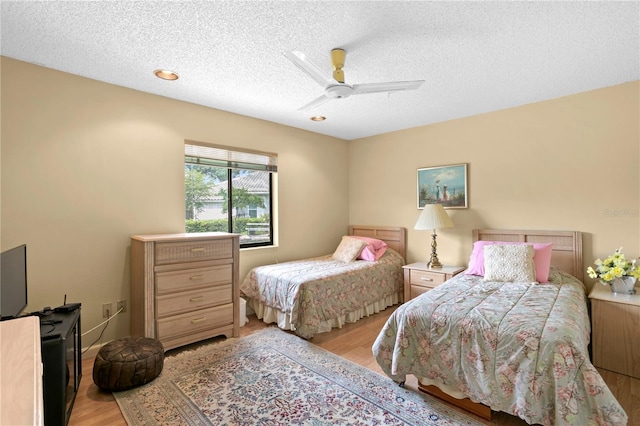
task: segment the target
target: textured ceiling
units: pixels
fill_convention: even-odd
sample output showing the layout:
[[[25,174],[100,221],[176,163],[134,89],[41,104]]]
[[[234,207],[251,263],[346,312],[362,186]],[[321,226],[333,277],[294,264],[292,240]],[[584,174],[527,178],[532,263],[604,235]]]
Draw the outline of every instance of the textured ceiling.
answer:
[[[165,2],[77,1],[1,1],[1,53],[5,56],[105,82],[349,140],[526,104],[640,79],[640,2],[492,2],[250,1]],[[331,101],[307,112],[297,109],[322,94],[323,88],[284,57],[283,51],[299,50],[330,74],[330,50],[338,46],[348,51],[344,70],[347,84],[407,80],[426,80],[416,91],[359,95]],[[158,68],[174,69],[181,77],[175,82],[161,81],[151,73]],[[325,115],[327,120],[319,123],[308,120],[311,115]]]

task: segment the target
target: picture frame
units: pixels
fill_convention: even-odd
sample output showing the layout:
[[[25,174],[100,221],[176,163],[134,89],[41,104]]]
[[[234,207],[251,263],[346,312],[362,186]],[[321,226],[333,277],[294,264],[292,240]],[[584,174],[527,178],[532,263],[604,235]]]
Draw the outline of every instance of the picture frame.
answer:
[[[417,209],[423,209],[426,204],[442,204],[444,208],[468,208],[468,194],[467,163],[448,165],[422,168],[417,169]]]

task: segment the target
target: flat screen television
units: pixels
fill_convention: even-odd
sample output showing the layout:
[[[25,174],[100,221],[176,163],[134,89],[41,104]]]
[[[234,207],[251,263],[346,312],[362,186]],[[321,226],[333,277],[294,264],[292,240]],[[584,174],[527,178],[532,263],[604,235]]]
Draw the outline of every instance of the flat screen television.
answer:
[[[12,319],[18,317],[27,306],[27,275],[26,252],[26,245],[19,246],[1,253],[0,258],[0,320]]]

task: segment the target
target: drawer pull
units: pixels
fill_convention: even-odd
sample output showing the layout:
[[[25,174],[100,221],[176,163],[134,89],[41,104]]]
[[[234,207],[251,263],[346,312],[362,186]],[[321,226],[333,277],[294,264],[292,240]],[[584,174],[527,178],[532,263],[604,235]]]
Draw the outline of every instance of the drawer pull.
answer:
[[[190,280],[198,280],[204,278],[204,275],[195,275],[190,277]]]
[[[432,282],[433,282],[433,279],[432,278],[422,277],[421,276],[421,281]]]
[[[203,317],[199,318],[191,320],[191,323],[194,324],[202,322],[206,320],[206,317]]]
[[[200,296],[192,297],[190,299],[191,302],[194,302],[202,300],[204,298],[201,294]]]
[[[191,252],[194,253],[199,252],[203,252],[205,251],[204,247],[198,247],[194,248],[191,248]]]

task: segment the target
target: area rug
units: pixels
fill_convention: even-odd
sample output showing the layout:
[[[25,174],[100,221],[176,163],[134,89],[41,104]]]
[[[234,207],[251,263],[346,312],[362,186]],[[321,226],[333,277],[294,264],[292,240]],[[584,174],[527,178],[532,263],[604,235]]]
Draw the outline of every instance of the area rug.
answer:
[[[228,339],[166,357],[162,374],[152,382],[128,391],[113,393],[128,425],[377,425],[483,425],[477,421],[427,395],[401,387],[388,378],[333,354],[303,339],[273,326],[242,338]]]

